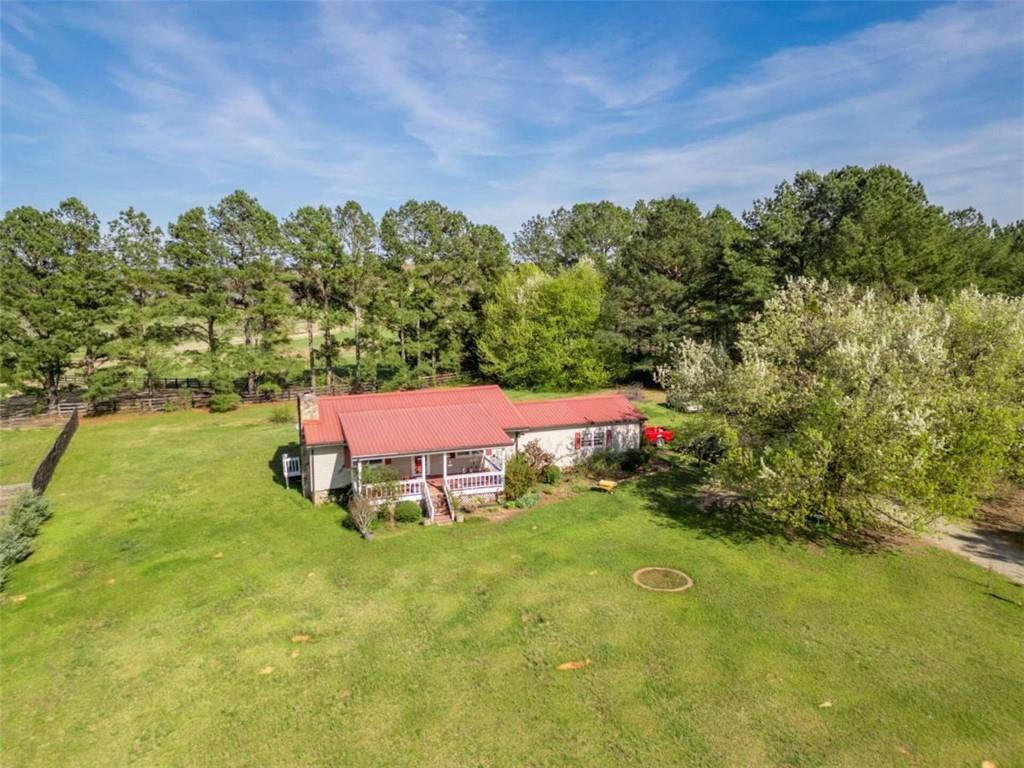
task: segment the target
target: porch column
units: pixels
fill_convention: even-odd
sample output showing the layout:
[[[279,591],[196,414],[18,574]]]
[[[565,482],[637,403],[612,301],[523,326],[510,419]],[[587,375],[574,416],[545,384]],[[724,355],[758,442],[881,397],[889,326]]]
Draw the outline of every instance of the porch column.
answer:
[[[446,452],[442,454],[442,468],[443,482],[446,487],[447,484],[447,471],[448,453]]]
[[[356,488],[357,492],[361,492],[362,488],[361,476],[362,466],[362,459],[357,459],[356,465],[357,469],[356,474]]]
[[[423,483],[424,488],[426,488],[427,474],[427,454],[423,454],[421,457],[421,479]]]

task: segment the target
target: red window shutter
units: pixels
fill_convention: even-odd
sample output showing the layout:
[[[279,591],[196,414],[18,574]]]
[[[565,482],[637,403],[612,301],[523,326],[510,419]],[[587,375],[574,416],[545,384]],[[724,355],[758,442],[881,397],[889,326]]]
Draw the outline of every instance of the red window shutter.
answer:
[[[580,450],[582,443],[582,433],[577,431],[574,435],[574,446],[576,450]]]
[[[390,458],[385,458],[384,460],[384,464],[387,465],[391,465],[392,463],[392,459]]]
[[[343,462],[343,466],[350,469],[352,465],[351,460],[351,455],[349,447],[347,445],[344,447]]]

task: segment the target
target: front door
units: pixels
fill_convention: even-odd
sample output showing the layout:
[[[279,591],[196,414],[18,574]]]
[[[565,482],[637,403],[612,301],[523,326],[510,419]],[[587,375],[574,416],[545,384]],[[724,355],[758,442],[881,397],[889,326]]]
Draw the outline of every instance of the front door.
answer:
[[[443,464],[446,455],[442,453],[437,454],[428,454],[427,457],[428,462],[427,469],[428,476],[439,476],[443,474]]]

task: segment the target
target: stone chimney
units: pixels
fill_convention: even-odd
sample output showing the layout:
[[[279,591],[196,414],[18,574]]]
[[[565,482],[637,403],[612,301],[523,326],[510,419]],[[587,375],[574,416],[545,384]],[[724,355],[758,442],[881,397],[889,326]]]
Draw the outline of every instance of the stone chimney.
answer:
[[[315,392],[306,392],[300,395],[299,402],[299,412],[301,421],[312,420],[319,420],[319,409],[318,398]]]

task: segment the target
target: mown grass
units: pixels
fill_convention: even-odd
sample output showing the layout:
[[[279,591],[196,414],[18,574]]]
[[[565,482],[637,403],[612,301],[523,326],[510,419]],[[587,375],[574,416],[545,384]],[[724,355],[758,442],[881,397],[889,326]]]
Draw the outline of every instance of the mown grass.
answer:
[[[1019,590],[952,555],[929,549],[871,554],[784,540],[699,512],[692,502],[697,474],[679,469],[627,483],[613,496],[590,493],[498,523],[402,529],[367,542],[340,527],[337,507],[312,507],[274,478],[273,458],[296,437],[294,426],[269,424],[267,407],[227,414],[183,413],[84,421],[47,492],[55,509],[31,558],[14,569],[3,607],[1,735],[6,765],[373,766],[768,766],[934,766],[1024,763],[1024,658]],[[636,588],[630,574],[647,564],[676,567],[693,576],[695,586],[683,594],[658,594]],[[592,661],[576,671],[557,671],[559,663]]]
[[[61,428],[59,425],[51,427],[29,428],[0,431],[0,485],[29,482],[36,467],[49,449]]]

